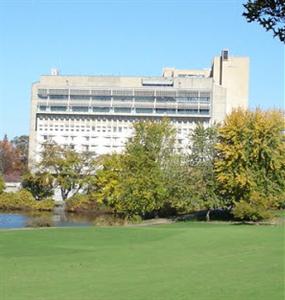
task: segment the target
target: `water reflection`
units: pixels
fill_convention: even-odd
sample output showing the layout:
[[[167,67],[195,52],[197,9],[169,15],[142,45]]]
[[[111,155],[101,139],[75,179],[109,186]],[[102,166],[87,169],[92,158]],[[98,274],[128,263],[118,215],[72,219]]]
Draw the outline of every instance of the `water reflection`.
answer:
[[[97,216],[89,214],[80,214],[68,213],[61,209],[57,209],[53,212],[6,212],[0,211],[0,228],[13,228],[36,227],[51,227],[80,226],[89,226],[96,223],[95,220]]]

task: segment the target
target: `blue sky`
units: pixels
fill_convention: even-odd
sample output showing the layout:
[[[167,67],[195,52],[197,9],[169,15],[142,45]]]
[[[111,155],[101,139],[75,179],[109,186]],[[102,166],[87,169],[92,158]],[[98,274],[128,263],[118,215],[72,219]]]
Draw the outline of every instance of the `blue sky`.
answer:
[[[248,24],[241,15],[243,11],[242,5],[245,1],[202,0],[144,1],[26,1],[0,0],[0,139],[6,132],[9,138],[23,134],[28,134],[29,126],[31,84],[39,79],[40,74],[49,74],[51,67],[58,67],[62,74],[119,75],[160,75],[163,67],[168,66],[179,68],[206,68],[210,66],[213,56],[219,54],[222,48],[229,48],[232,55],[250,56],[250,107],[275,108],[284,108],[284,46],[276,39],[257,24]]]

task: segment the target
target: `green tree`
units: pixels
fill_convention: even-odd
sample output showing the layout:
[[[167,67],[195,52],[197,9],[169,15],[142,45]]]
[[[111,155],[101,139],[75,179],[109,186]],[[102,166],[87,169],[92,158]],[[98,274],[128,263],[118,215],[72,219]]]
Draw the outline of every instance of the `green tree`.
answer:
[[[279,38],[281,42],[285,43],[285,4],[284,0],[249,0],[244,6],[246,10],[243,15],[248,22],[257,22],[268,31],[272,31],[274,36]]]
[[[136,123],[134,126],[135,131],[135,135],[126,146],[126,150],[123,162],[122,175],[122,184],[121,182],[123,206],[128,215],[140,215],[144,217],[146,214],[158,212],[163,206],[168,192],[165,184],[163,171],[174,151],[175,131],[168,120],[165,119],[160,122],[155,122],[149,121]]]
[[[53,176],[50,174],[46,172],[40,173],[40,172],[33,174],[29,172],[28,172],[22,176],[22,187],[30,192],[36,200],[39,200],[50,197],[53,195]]]
[[[207,211],[206,218],[208,222],[210,219],[210,212],[214,209],[223,206],[217,194],[217,184],[214,172],[214,161],[216,153],[215,147],[217,142],[217,125],[206,127],[201,123],[198,123],[191,135],[190,154],[188,158],[189,170],[189,174],[190,178],[189,183],[191,186],[191,194],[194,201],[196,203],[200,206],[200,209],[206,209]]]
[[[226,118],[224,124],[219,130],[219,140],[217,146],[217,157],[215,163],[215,170],[220,189],[229,206],[237,208],[240,205],[247,203],[252,208],[257,208],[260,202],[259,212],[263,206],[263,211],[273,208],[279,204],[284,200],[285,180],[285,153],[284,132],[284,118],[281,112],[275,111],[262,111],[258,109],[254,111],[246,111],[239,108]]]
[[[153,122],[149,121],[143,122],[139,122],[134,125],[135,133],[126,146],[125,152],[121,154],[108,155],[103,158],[101,167],[96,174],[96,184],[97,190],[95,193],[99,202],[106,204],[116,212],[128,216],[138,215],[143,216],[157,212],[163,207],[167,194],[167,188],[165,184],[165,177],[163,171],[174,151],[174,131],[167,119],[160,122]]]
[[[53,143],[46,143],[42,152],[42,157],[38,167],[43,172],[47,172],[53,176],[53,186],[60,188],[62,199],[65,200],[72,195],[76,195],[80,192],[85,192],[89,190],[96,171],[96,162],[91,153],[78,153],[71,149],[62,147]]]
[[[190,170],[190,169],[187,163],[187,159],[181,154],[176,154],[171,157],[168,161],[167,165],[163,171],[164,175],[164,179],[165,185],[167,189],[167,197],[163,209],[164,212],[168,207],[169,211],[169,214],[178,213],[187,213],[191,212],[200,208],[199,204],[193,196],[194,192]],[[175,209],[175,211],[172,210]]]

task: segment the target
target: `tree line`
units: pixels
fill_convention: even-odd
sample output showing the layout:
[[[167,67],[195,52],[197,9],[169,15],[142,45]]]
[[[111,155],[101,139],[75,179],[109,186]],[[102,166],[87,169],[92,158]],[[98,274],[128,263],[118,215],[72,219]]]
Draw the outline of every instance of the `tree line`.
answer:
[[[271,212],[285,206],[285,162],[284,117],[280,111],[247,111],[239,109],[227,116],[223,124],[206,127],[200,122],[192,131],[187,151],[180,153],[175,148],[176,131],[167,118],[158,122],[149,121],[139,122],[134,125],[134,136],[127,142],[124,152],[105,155],[95,157],[92,153],[78,153],[71,149],[62,147],[53,143],[46,143],[36,173],[25,173],[22,184],[38,201],[52,196],[54,188],[59,188],[68,210],[107,209],[117,215],[129,218],[139,216],[143,218],[180,215],[204,210],[206,219],[210,220],[212,211],[218,210],[229,213],[238,219],[255,221],[271,217]]]

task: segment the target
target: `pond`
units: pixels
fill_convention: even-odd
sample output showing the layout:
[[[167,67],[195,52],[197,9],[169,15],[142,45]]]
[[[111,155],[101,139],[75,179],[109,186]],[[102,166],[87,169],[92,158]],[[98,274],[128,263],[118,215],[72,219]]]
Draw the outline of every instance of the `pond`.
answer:
[[[0,229],[16,228],[35,227],[52,227],[87,226],[91,226],[95,224],[95,221],[98,217],[98,215],[86,214],[78,214],[65,212],[64,210],[58,209],[53,212],[14,212],[0,211]]]

